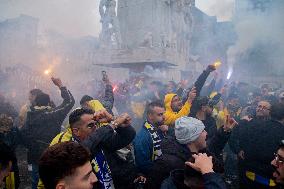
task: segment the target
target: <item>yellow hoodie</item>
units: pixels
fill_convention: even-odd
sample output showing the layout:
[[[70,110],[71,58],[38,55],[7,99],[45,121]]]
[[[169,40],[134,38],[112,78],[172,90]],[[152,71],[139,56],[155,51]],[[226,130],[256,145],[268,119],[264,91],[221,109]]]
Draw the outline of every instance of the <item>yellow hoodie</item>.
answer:
[[[99,100],[92,100],[88,102],[88,104],[93,111],[96,112],[101,110],[105,110],[105,109]]]
[[[170,93],[172,94],[166,94],[164,101],[166,111],[164,115],[165,117],[165,124],[169,126],[174,126],[175,120],[183,116],[187,116],[190,112],[191,105],[187,100],[185,103],[182,108],[179,112],[174,112],[171,107],[171,104],[172,100],[177,94]]]

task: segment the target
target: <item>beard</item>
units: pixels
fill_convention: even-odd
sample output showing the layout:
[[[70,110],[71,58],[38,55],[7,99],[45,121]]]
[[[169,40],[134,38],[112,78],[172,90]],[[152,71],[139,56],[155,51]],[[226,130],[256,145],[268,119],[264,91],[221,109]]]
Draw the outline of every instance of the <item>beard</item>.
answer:
[[[160,127],[158,126],[164,125],[164,121],[158,121],[154,123],[156,125],[154,126]]]
[[[272,177],[273,175],[274,180],[278,183],[279,183],[283,184],[284,182],[284,178],[281,178],[280,175],[281,175],[279,171],[275,168],[274,167],[274,171]]]

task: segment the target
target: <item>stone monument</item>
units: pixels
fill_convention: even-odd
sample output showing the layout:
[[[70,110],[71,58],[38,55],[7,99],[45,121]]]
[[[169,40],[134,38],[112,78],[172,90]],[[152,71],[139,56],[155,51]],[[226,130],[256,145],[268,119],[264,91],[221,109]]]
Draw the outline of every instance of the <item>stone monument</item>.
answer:
[[[99,12],[101,16],[102,30],[100,36],[101,47],[96,56],[99,57],[94,64],[112,67],[122,67],[131,69],[138,68],[142,68],[148,65],[157,68],[165,68],[174,67],[180,70],[184,69],[190,58],[190,42],[192,34],[193,18],[191,12],[191,8],[196,5],[194,0],[117,0],[117,13],[116,10],[116,0],[101,0]]]

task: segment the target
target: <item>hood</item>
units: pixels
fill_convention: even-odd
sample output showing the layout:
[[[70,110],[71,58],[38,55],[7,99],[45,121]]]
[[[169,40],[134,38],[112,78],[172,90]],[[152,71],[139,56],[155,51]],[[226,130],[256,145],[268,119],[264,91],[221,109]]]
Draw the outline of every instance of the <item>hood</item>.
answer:
[[[105,109],[99,100],[92,100],[88,102],[89,107],[95,112],[102,110],[104,110]]]
[[[164,99],[164,102],[166,111],[170,111],[173,112],[172,107],[171,109],[171,104],[172,100],[176,95],[177,97],[177,94],[171,93],[169,94],[167,94]]]

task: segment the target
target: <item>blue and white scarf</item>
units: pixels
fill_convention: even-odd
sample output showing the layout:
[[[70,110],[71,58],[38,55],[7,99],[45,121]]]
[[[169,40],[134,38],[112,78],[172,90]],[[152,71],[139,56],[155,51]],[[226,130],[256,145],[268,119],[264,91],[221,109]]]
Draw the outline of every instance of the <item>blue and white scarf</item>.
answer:
[[[101,183],[102,189],[114,189],[113,180],[112,178],[110,169],[108,164],[105,158],[105,156],[103,152],[103,150],[100,150],[93,158],[91,162],[91,164],[96,175],[100,183]],[[72,137],[72,141],[77,142],[79,141]]]

